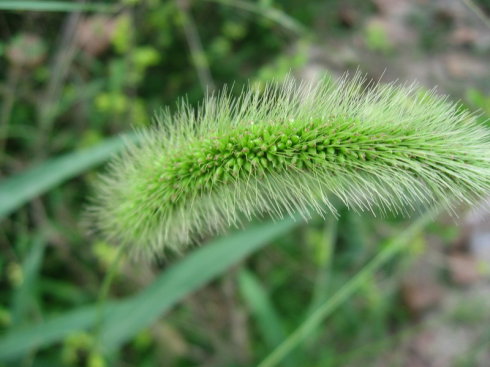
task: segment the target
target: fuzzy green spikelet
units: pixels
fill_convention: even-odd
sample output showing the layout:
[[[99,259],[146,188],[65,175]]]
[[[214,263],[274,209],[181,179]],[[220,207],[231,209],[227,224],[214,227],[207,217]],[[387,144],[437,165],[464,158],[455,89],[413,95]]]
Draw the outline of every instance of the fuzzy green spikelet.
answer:
[[[127,245],[135,254],[144,255],[163,253],[167,248],[180,251],[189,244],[258,216],[267,215],[277,218],[299,212],[306,218],[313,212],[336,215],[336,210],[332,202],[339,199],[348,207],[358,210],[376,210],[408,213],[421,204],[472,202],[490,191],[489,132],[476,123],[473,116],[432,92],[425,92],[414,86],[403,87],[365,82],[358,74],[351,81],[346,78],[334,83],[325,80],[315,85],[299,84],[291,80],[281,84],[272,84],[260,89],[249,88],[236,100],[226,91],[207,98],[199,108],[193,109],[183,103],[176,113],[163,112],[156,127],[143,131],[140,144],[129,146],[126,152],[115,160],[97,185],[91,215],[96,227],[110,240]]]

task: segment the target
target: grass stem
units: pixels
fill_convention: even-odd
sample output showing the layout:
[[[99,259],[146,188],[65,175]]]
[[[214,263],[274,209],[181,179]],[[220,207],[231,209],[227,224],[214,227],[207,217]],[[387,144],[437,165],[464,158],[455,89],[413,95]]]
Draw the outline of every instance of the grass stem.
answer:
[[[433,219],[435,215],[441,211],[440,207],[430,210],[421,216],[399,235],[389,241],[373,259],[367,264],[352,278],[330,298],[324,302],[304,320],[302,324],[266,357],[257,367],[271,367],[276,366],[292,351],[296,348],[330,315],[343,303],[349,299],[364,283],[369,278],[385,264],[392,259],[404,249],[411,238],[422,230]]]

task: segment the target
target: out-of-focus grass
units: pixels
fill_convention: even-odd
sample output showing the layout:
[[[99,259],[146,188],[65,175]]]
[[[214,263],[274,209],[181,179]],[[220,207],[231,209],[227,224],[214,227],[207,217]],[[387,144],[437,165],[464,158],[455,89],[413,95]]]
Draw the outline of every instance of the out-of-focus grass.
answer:
[[[110,351],[99,349],[92,326],[98,318],[95,305],[99,289],[117,250],[109,244],[101,243],[81,229],[81,214],[90,194],[89,185],[96,175],[95,167],[121,148],[120,140],[112,136],[129,132],[132,126],[148,126],[154,111],[184,95],[194,104],[205,94],[190,54],[194,51],[184,31],[182,11],[173,0],[116,0],[102,2],[0,1],[0,91],[2,95],[0,110],[0,302],[0,356],[17,358],[9,364],[86,366],[117,365],[216,366],[245,366],[257,364],[305,323],[318,308],[328,310],[316,318],[306,337],[297,339],[285,365],[303,366],[371,365],[409,330],[410,319],[399,297],[398,282],[403,271],[416,254],[406,250],[377,272],[368,266],[358,277],[358,271],[406,226],[405,222],[361,216],[344,211],[340,220],[315,218],[307,225],[289,222],[267,223],[178,258],[170,257],[153,264],[123,263],[116,272],[109,296],[121,300],[108,302],[99,337],[112,347]],[[372,4],[353,1],[248,1],[181,2],[192,18],[204,50],[196,59],[205,61],[216,86],[235,83],[237,92],[244,83],[279,79],[306,63],[314,26],[342,36],[356,30],[345,26],[345,4],[365,12],[372,12]],[[383,32],[371,28],[359,39],[373,51],[394,53]],[[488,113],[488,96],[478,90],[468,90],[467,106]],[[275,244],[243,260],[244,256],[265,245],[278,235]],[[426,243],[424,233],[418,235],[413,244]],[[237,271],[225,269],[240,260]]]
[[[124,138],[128,141],[134,136],[128,136],[124,137],[119,137],[109,139],[93,147],[59,157],[50,159],[35,167],[27,169],[23,172],[12,176],[0,183],[0,199],[2,206],[0,209],[0,218],[9,214],[28,201],[40,195],[65,181],[78,175],[96,165],[105,161],[111,156],[119,152],[124,146]]]
[[[100,2],[78,3],[63,1],[42,1],[44,0],[34,1],[15,0],[13,1],[5,0],[0,3],[0,10],[27,11],[50,12],[66,12],[83,11],[106,12],[112,12],[116,10],[112,4],[105,4]]]
[[[149,286],[134,297],[104,305],[102,320],[97,320],[97,306],[75,310],[36,325],[22,328],[15,327],[25,313],[25,308],[34,302],[28,299],[36,294],[33,283],[37,277],[45,241],[39,240],[33,244],[33,248],[23,267],[24,280],[15,294],[12,317],[13,329],[7,335],[0,339],[0,360],[21,356],[34,348],[49,346],[76,332],[94,326],[98,327],[94,338],[101,343],[99,352],[107,352],[113,350],[132,337],[140,330],[151,325],[155,320],[189,293],[195,290],[224,271],[229,267],[247,255],[265,245],[273,239],[298,225],[299,221],[291,218],[280,222],[251,227],[244,231],[215,241],[186,256],[182,261],[166,270]],[[220,259],[219,264],[214,260]]]

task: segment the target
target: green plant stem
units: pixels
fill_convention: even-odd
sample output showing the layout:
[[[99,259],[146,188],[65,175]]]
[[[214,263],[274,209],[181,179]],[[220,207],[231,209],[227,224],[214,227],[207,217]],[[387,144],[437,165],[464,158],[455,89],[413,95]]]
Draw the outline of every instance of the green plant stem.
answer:
[[[34,1],[13,0],[9,1],[4,1],[0,2],[0,9],[3,10],[22,11],[63,12],[91,11],[96,12],[115,12],[118,8],[114,4],[98,3],[80,3],[69,1]]]
[[[14,105],[16,98],[17,85],[18,85],[22,72],[19,68],[14,65],[8,70],[7,77],[7,81],[4,87],[3,100],[2,107],[0,111],[0,160],[3,156],[7,138],[8,138],[9,122],[11,114],[12,109]]]
[[[63,86],[68,76],[71,65],[76,55],[77,47],[75,39],[81,18],[81,13],[75,12],[66,16],[66,20],[61,30],[62,37],[50,69],[50,78],[43,97],[38,105],[39,127],[36,149],[36,157],[41,158],[47,153],[47,147],[54,123],[56,118],[59,114],[59,103]]]
[[[490,28],[490,18],[488,18],[482,10],[471,0],[462,0],[462,1],[485,25]]]
[[[307,314],[312,313],[324,300],[328,287],[328,283],[331,276],[331,268],[334,250],[337,239],[337,220],[334,216],[326,218],[324,230],[324,253],[321,254],[321,264],[319,264],[317,271],[315,283],[311,300]]]
[[[369,278],[385,264],[392,259],[404,249],[407,243],[413,236],[421,231],[442,209],[440,206],[429,211],[420,217],[398,236],[388,242],[374,258],[367,264],[350,280],[330,298],[321,304],[315,311],[311,313],[297,329],[285,340],[268,355],[257,367],[272,367],[278,365],[292,350],[300,345],[305,339],[310,334],[334,311],[360,288],[367,278]]]
[[[119,246],[116,255],[111,264],[106,274],[105,275],[98,295],[96,307],[97,307],[96,320],[94,330],[95,339],[99,340],[103,324],[104,310],[109,293],[110,288],[115,278],[118,269],[124,254],[126,250],[126,246]]]
[[[186,0],[177,0],[176,3],[182,17],[182,25],[193,63],[197,73],[199,81],[204,92],[211,92],[215,89],[215,85],[211,73],[204,49],[194,20],[189,10],[190,3]]]
[[[257,5],[257,3],[251,1],[233,0],[207,0],[207,1],[237,8],[252,13],[270,20],[278,24],[296,34],[306,36],[312,36],[311,32],[302,24],[284,12],[280,10],[270,6]]]

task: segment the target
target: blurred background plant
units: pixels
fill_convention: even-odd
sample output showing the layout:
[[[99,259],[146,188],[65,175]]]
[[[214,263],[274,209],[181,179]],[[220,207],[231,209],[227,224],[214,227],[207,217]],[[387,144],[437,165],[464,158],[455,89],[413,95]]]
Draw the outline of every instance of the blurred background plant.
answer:
[[[87,234],[81,227],[81,214],[99,165],[123,146],[118,134],[151,124],[153,112],[183,96],[196,105],[206,92],[230,83],[236,86],[284,78],[288,73],[310,81],[325,73],[332,76],[359,68],[375,79],[410,81],[415,79],[428,88],[438,84],[440,90],[463,102],[462,108],[480,112],[481,123],[487,123],[490,112],[490,4],[485,0],[367,0],[257,0],[233,0],[7,1],[0,1],[0,247],[0,331],[0,365],[37,366],[247,366],[256,364],[294,366],[478,366],[490,365],[488,322],[490,318],[490,232],[483,210],[488,203],[466,215],[463,207],[458,219],[422,217],[416,226],[397,217],[375,218],[342,210],[340,220],[316,218],[307,224],[290,221],[262,224],[217,240],[181,258],[166,258],[155,264],[137,264],[123,257],[114,267],[117,249]],[[113,274],[107,303],[97,303],[105,274]],[[290,341],[287,358],[274,361],[273,350],[285,340]],[[374,267],[367,261],[396,244],[398,249]],[[298,340],[295,330],[306,330]]]

